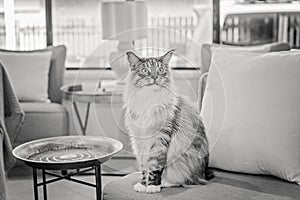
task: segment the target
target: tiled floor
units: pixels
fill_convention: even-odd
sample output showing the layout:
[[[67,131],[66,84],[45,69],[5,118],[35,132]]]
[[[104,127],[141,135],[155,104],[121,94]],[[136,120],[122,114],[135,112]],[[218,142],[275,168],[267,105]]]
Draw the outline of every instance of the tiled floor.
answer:
[[[90,200],[94,200],[96,195],[95,188],[64,180],[47,185],[48,193],[48,200]],[[33,184],[32,177],[28,174],[25,176],[13,176],[8,179],[8,200],[33,200]],[[102,176],[102,188],[108,183],[113,180],[120,178],[116,176]],[[94,176],[81,175],[76,178],[89,182],[94,183]],[[39,195],[40,199],[43,199],[42,192],[42,187],[39,190]]]

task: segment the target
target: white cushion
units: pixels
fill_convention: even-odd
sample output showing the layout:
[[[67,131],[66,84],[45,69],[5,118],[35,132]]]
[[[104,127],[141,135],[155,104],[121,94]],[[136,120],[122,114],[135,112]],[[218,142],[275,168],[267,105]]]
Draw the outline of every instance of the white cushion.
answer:
[[[285,51],[289,51],[290,49],[289,45],[288,43],[278,42],[273,42],[275,43],[270,43],[262,45],[248,46],[240,46],[226,45],[214,44],[216,43],[210,44],[204,44],[202,45],[201,56],[201,68],[202,72],[208,72],[211,62],[212,51],[217,48],[225,48],[228,50],[232,49],[233,50],[237,51],[250,52],[265,53],[270,52]]]
[[[212,62],[207,81],[207,86],[202,105],[201,115],[206,128],[210,147],[210,166],[226,170],[258,174],[271,174],[286,180],[300,183],[300,52],[253,53],[241,52],[216,48],[212,54]]]
[[[48,101],[48,77],[52,52],[50,51],[46,51],[44,52],[0,52],[0,61],[4,66],[7,70],[18,98],[21,101]]]

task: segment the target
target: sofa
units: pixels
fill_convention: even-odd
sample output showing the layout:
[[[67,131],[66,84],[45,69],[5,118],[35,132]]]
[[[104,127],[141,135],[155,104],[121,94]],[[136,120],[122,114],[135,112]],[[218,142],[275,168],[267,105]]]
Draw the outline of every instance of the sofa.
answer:
[[[57,136],[68,135],[69,133],[69,125],[68,114],[65,108],[61,105],[62,99],[62,95],[60,89],[62,87],[63,83],[65,68],[66,48],[63,44],[59,46],[50,46],[44,49],[31,51],[18,51],[0,50],[0,54],[12,56],[15,56],[18,60],[18,56],[24,54],[30,55],[30,54],[50,52],[51,54],[49,71],[48,72],[48,89],[47,91],[49,100],[45,101],[26,101],[19,99],[21,107],[25,113],[25,117],[23,122],[23,126],[19,130],[12,142],[12,146],[15,147],[20,144],[30,141],[38,139]],[[9,121],[7,124],[9,125]],[[9,75],[13,76],[12,74]]]
[[[239,173],[235,173],[214,169],[215,177],[206,185],[187,188],[178,187],[163,189],[161,193],[151,194],[139,193],[134,191],[133,186],[141,179],[141,174],[137,173],[128,175],[117,180],[112,181],[104,187],[103,198],[105,200],[172,200],[295,200],[299,199],[300,191],[299,185],[286,182],[270,176],[260,175],[252,175]]]
[[[295,200],[300,198],[300,186],[296,184],[283,181],[275,177],[264,175],[252,175],[244,173],[236,173],[218,169],[213,169],[215,176],[206,186],[187,187],[189,188],[178,187],[163,189],[161,193],[151,194],[139,193],[134,191],[133,187],[141,178],[141,173],[134,173],[113,181],[106,185],[103,192],[103,200],[138,200],[142,199],[147,200],[159,200],[163,199],[170,200],[216,200],[254,200],[252,199],[261,200]],[[198,90],[200,103],[203,98],[207,77],[207,72],[200,78]]]
[[[295,200],[300,198],[300,188],[298,179],[300,167],[298,153],[299,135],[287,130],[285,134],[289,137],[296,137],[295,141],[289,139],[278,141],[283,147],[277,145],[273,149],[275,139],[270,138],[263,147],[266,147],[268,152],[254,152],[263,143],[252,137],[254,144],[252,148],[249,148],[251,141],[241,141],[235,144],[236,137],[229,132],[236,132],[232,129],[227,129],[229,133],[220,136],[225,142],[220,139],[218,144],[209,144],[213,146],[210,156],[210,164],[215,176],[207,185],[201,185],[190,187],[180,187],[164,188],[160,193],[148,194],[135,192],[133,186],[140,181],[142,176],[140,172],[133,173],[111,182],[106,185],[103,192],[103,200],[136,200],[140,199],[151,200],[167,199],[172,200],[194,200],[198,199],[205,200],[254,200],[280,200],[284,199],[289,200]],[[237,78],[236,74],[241,72],[245,74],[252,73],[261,76],[258,80],[270,79],[277,74],[283,80],[272,80],[276,85],[267,83],[262,88],[270,87],[270,95],[282,96],[275,88],[284,87],[285,96],[289,94],[285,87],[281,86],[286,84],[292,87],[288,89],[297,91],[298,78],[299,74],[285,73],[289,66],[282,66],[281,60],[288,56],[289,52],[281,54],[276,58],[277,53],[266,53],[259,51],[255,53],[243,52],[242,54],[243,49],[239,49],[241,52],[235,51],[228,53],[233,59],[235,54],[239,56],[236,60],[232,59],[226,60],[227,57],[220,58],[210,62],[206,73],[202,74],[199,80],[198,91],[198,102],[201,113],[201,117],[217,119],[215,116],[206,116],[203,113],[211,99],[207,98],[214,93],[207,94],[208,72],[223,78],[217,79],[211,78],[210,86],[209,90],[216,90],[217,83],[221,80],[228,84],[231,80],[223,75],[219,76],[220,70],[222,73],[222,68],[215,67],[213,71],[210,66],[225,63],[235,64],[233,62],[246,62],[244,58],[254,56],[254,62],[260,59],[267,59],[272,65],[265,67],[262,65],[253,68],[253,65],[247,66],[245,72],[240,66],[236,66],[229,74],[230,78],[239,80],[242,85],[251,88],[253,84],[258,90],[239,91],[237,83],[229,85],[233,87],[233,91],[225,91],[224,96],[228,95],[232,92],[233,96],[228,97],[228,101],[236,100],[236,93],[245,94],[245,97],[250,94],[260,94],[262,98],[254,98],[258,103],[252,108],[263,106],[259,103],[269,96],[262,91],[257,81],[249,80],[242,78]],[[275,72],[272,74],[260,74],[260,67],[270,69],[275,62],[278,62],[280,72]],[[288,115],[296,109],[299,114],[299,107],[292,107],[284,102],[280,102],[278,99],[268,99],[271,106],[273,101],[291,110],[282,114]],[[290,63],[294,66],[289,69],[294,69],[298,72],[297,66],[299,62],[299,53],[293,55]],[[281,153],[275,149],[286,149],[285,162],[277,160]],[[235,106],[243,103],[244,96],[237,99],[239,104],[228,104],[236,112]],[[228,111],[224,131],[229,123],[230,117],[230,111]],[[226,55],[226,50],[218,50],[218,56]],[[209,112],[220,109],[218,104],[214,106]],[[275,109],[275,113],[284,110],[285,108]],[[269,114],[259,112],[257,117]],[[213,128],[207,126],[208,132],[212,132]],[[268,124],[267,120],[266,122],[257,122],[264,125]],[[223,104],[216,97],[216,103]],[[252,152],[259,156],[252,158]],[[283,81],[284,75],[286,75],[287,82]],[[298,91],[296,92],[295,97],[299,99]],[[231,151],[233,150],[241,148],[237,152]],[[221,143],[226,144],[220,148]],[[275,154],[269,150],[274,149]],[[295,129],[299,134],[299,128]],[[290,142],[293,146],[287,146]],[[238,116],[236,120],[243,117]],[[273,127],[262,127],[268,129]],[[244,157],[240,155],[250,155]],[[220,94],[218,97],[223,98]],[[245,111],[243,114],[248,115]],[[283,50],[287,50],[285,46]],[[278,136],[274,134],[274,138]],[[240,145],[244,142],[245,145]]]

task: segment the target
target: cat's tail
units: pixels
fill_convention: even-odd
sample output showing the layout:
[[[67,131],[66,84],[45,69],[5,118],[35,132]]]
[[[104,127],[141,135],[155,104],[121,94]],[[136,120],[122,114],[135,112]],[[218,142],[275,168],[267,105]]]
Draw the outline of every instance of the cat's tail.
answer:
[[[181,185],[184,187],[185,187],[189,188],[196,187],[200,185],[205,185],[209,182],[208,181],[202,178],[197,178],[197,180],[193,180],[193,182],[188,182],[184,184]]]
[[[205,178],[204,176],[205,179],[201,178],[199,178],[195,181],[194,179],[194,183],[190,184],[192,183],[188,184],[182,184],[183,187],[195,187],[199,185],[205,185],[209,182],[208,181],[214,178],[214,173],[212,169],[208,168],[206,168],[205,174]]]
[[[212,169],[207,167],[205,174],[205,178],[206,180],[210,180],[214,178],[215,177],[214,173]]]
[[[212,169],[210,168],[209,167],[209,156],[208,154],[205,158],[205,172],[204,176],[206,180],[210,180],[214,178],[214,173]]]

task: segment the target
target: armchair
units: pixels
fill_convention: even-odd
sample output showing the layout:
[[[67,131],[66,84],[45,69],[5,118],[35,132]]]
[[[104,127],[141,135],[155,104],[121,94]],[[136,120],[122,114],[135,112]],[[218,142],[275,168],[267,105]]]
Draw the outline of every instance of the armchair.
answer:
[[[20,104],[25,113],[25,117],[23,125],[18,132],[18,133],[12,142],[12,146],[14,147],[22,143],[33,140],[42,138],[58,136],[67,135],[69,131],[68,116],[67,112],[61,104],[62,99],[62,95],[59,88],[63,85],[63,80],[65,68],[66,47],[62,45],[63,46],[52,46],[45,49],[30,51],[16,51],[0,50],[0,52],[10,52],[15,54],[30,53],[50,51],[52,52],[49,71],[48,88],[48,95],[51,102],[24,102],[20,100]],[[8,127],[10,123],[6,119]]]

